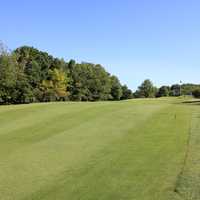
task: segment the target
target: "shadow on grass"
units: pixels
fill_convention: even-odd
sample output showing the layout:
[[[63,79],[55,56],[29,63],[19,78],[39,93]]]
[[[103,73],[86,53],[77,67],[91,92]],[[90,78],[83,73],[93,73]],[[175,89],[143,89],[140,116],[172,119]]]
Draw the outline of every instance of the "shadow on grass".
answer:
[[[181,102],[184,104],[193,105],[200,105],[200,100],[189,100]]]

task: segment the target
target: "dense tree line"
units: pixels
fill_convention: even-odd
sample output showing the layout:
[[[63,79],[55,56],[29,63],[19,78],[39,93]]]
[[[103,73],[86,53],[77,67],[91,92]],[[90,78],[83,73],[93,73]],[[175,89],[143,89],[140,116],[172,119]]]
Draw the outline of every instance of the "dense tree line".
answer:
[[[140,85],[134,94],[134,97],[137,98],[149,98],[160,97],[175,96],[188,95],[192,95],[195,97],[200,97],[200,85],[194,84],[175,84],[171,86],[161,86],[160,88],[156,88],[153,84],[149,79],[147,79]]]
[[[142,83],[134,93],[125,85],[122,85],[117,77],[108,73],[101,65],[83,62],[84,63],[77,63],[73,60],[67,62],[62,59],[55,58],[47,53],[32,47],[24,46],[10,52],[2,45],[0,45],[0,104],[13,104],[37,102],[62,101],[89,101],[112,100],[124,100],[134,98],[149,98],[173,96],[188,95],[192,95],[199,98],[200,96],[200,85],[190,84],[175,84],[171,86],[162,86],[159,88],[155,87],[151,81],[147,79]]]
[[[47,53],[38,50],[32,47],[24,46],[10,52],[1,45],[0,52],[0,104],[13,104],[37,102],[60,101],[65,101],[69,100],[76,101],[88,101],[111,100],[123,100],[132,98],[132,92],[126,85],[122,85],[117,77],[109,74],[101,65],[89,63],[77,63],[73,60],[66,62],[62,59],[55,58]]]

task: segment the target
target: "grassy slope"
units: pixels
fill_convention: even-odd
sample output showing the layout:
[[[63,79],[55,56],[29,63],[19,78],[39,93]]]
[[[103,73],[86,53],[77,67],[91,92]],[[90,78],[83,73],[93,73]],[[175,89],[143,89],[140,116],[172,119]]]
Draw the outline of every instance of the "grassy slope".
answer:
[[[168,200],[174,198],[174,190],[177,181],[177,177],[183,164],[191,116],[195,109],[185,104],[179,104],[170,99],[164,100],[138,100],[119,102],[77,103],[56,103],[13,106],[0,106],[0,199],[7,200],[59,200],[63,199],[76,200],[143,200]]]

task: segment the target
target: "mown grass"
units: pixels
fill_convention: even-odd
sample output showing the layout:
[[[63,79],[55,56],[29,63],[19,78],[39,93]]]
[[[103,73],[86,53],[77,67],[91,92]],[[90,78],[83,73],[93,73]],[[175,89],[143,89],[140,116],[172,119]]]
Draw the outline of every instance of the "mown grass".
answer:
[[[184,200],[199,200],[200,198],[200,117],[199,102],[195,101],[191,101],[190,103],[190,107],[193,111],[191,119],[191,126],[189,132],[188,145],[186,149],[186,155],[183,167],[181,172],[177,180],[177,184],[176,191],[180,198]]]
[[[133,100],[121,102],[72,103],[54,103],[11,106],[0,106],[0,199],[5,200],[60,200],[64,199],[75,200],[169,200],[180,196],[176,190],[181,194],[183,180],[179,180],[187,147],[188,133],[193,116],[199,107],[182,104],[180,99],[151,99],[147,100]]]

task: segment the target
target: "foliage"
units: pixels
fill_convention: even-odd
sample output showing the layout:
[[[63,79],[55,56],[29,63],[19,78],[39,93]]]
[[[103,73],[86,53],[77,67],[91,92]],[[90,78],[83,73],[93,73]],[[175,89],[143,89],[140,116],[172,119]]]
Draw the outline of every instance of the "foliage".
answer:
[[[111,95],[113,100],[120,100],[120,99],[122,96],[122,87],[117,77],[115,76],[111,76]]]
[[[129,89],[128,89],[127,85],[123,85],[122,88],[122,93],[121,100],[132,99],[133,98],[133,94],[131,90]]]
[[[135,96],[139,98],[151,98],[155,97],[156,93],[156,89],[157,90],[154,86],[152,82],[148,79],[146,79],[138,88],[137,92],[136,90]]]
[[[192,92],[192,95],[196,98],[200,98],[200,88],[198,89],[197,89]]]
[[[187,83],[189,84],[182,84],[181,87],[181,93],[184,95],[192,95],[193,93],[193,91],[200,89],[200,85],[196,84],[191,84]]]
[[[187,95],[191,95],[196,92],[195,91],[200,89],[200,85],[196,84],[192,84],[189,83],[185,84],[174,84],[171,86],[163,86],[158,89],[158,93],[156,95],[157,97],[168,96],[174,96]]]
[[[73,66],[73,70],[70,69],[70,75],[72,80],[70,94],[70,99],[72,100],[85,101],[88,101],[107,100],[111,98],[111,81],[109,75],[101,65],[96,65],[89,63],[80,63],[82,64],[77,64]]]
[[[170,96],[180,96],[181,94],[181,85],[177,84],[175,84],[171,86],[170,91],[171,89]]]
[[[49,70],[48,75],[48,79],[42,81],[41,88],[41,89],[43,92],[43,96],[42,100],[45,101],[66,100],[65,99],[68,94],[66,90],[68,82],[68,81],[65,74],[62,70],[63,69],[58,69],[54,68],[53,70],[51,69]]]
[[[0,55],[0,102],[8,103],[12,101],[12,93],[14,88],[15,88],[17,80],[16,64],[13,56],[12,56],[8,54],[4,54],[4,53]]]
[[[170,92],[170,87],[168,86],[163,86],[159,88],[157,93],[156,96],[157,97],[165,97],[169,96]]]
[[[122,87],[119,80],[116,76],[112,76],[100,65],[89,63],[77,63],[73,60],[71,60],[67,63],[62,59],[55,58],[45,52],[40,51],[32,47],[24,46],[17,49],[10,53],[8,51],[4,46],[0,45],[0,103],[4,104],[17,103],[41,102],[66,100],[83,101],[113,100],[120,100],[122,96]],[[125,94],[123,98],[127,98]]]

